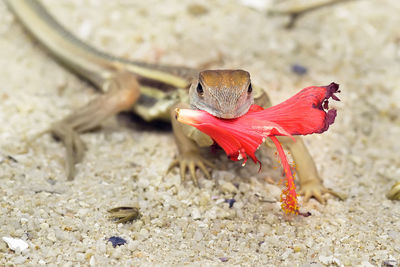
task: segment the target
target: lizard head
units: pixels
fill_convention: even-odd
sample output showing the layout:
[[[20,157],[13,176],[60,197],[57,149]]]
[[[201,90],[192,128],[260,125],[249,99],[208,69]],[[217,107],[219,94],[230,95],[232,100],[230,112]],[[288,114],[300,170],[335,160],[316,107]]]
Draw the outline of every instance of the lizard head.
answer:
[[[203,110],[219,118],[228,119],[236,118],[242,116],[247,112],[254,101],[253,99],[252,88],[250,79],[250,75],[247,71],[241,70],[207,70],[199,73],[199,78],[190,86],[190,103],[193,108]]]

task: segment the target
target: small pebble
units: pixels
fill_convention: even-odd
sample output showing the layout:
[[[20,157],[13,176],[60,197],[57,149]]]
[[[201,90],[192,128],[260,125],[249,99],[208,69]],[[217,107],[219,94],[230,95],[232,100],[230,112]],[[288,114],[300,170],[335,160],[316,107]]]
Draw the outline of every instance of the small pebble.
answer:
[[[219,260],[220,258],[221,262],[227,262],[228,260],[228,258],[226,257],[220,257]]]
[[[209,12],[209,11],[205,6],[198,4],[192,4],[187,7],[187,11],[190,12],[188,13],[194,16],[200,16],[205,14]]]
[[[394,267],[398,266],[398,265],[397,261],[393,259],[388,259],[390,260],[384,260],[381,266],[388,267]]]
[[[89,262],[90,266],[95,266],[96,265],[96,261],[94,256],[91,256],[90,261]]]
[[[126,244],[127,242],[126,240],[120,237],[115,236],[111,236],[113,237],[110,237],[107,241],[112,243],[112,245],[115,249],[116,246],[120,246]]]
[[[40,226],[41,229],[43,230],[47,230],[49,228],[49,224],[45,223],[41,223]]]
[[[199,209],[195,208],[194,208],[191,213],[191,218],[192,216],[193,220],[197,220],[201,219],[201,214]]]
[[[203,239],[203,233],[202,235],[201,231],[196,231],[193,237],[193,239],[197,242],[198,242]]]
[[[29,247],[28,243],[21,239],[9,237],[2,237],[3,241],[6,242],[9,248],[14,251],[23,251]]]
[[[304,66],[297,64],[293,64],[291,67],[291,71],[296,74],[301,76],[306,74],[308,71],[308,69]]]
[[[237,189],[233,184],[229,182],[227,182],[223,183],[220,187],[221,191],[225,193],[237,193],[238,190]]]
[[[294,246],[293,249],[294,253],[295,251],[296,253],[301,251],[301,247],[299,246]]]
[[[225,202],[229,204],[229,208],[232,208],[234,204],[236,201],[236,200],[232,198],[233,199],[225,199]]]

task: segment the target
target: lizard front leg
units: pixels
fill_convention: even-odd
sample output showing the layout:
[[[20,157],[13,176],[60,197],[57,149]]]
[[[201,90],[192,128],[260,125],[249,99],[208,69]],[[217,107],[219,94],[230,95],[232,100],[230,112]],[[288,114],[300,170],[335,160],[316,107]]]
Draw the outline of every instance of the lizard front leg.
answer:
[[[212,179],[210,173],[207,169],[207,167],[216,167],[211,162],[203,158],[200,154],[199,148],[210,146],[215,142],[207,135],[201,132],[195,128],[177,121],[176,118],[175,108],[189,108],[189,104],[180,103],[171,108],[171,121],[176,144],[178,148],[178,157],[171,164],[167,171],[170,171],[174,167],[179,165],[181,180],[184,181],[186,176],[187,169],[189,169],[190,175],[195,185],[198,186],[198,182],[196,174],[196,167],[200,169],[208,179]]]
[[[106,93],[99,96],[60,121],[53,123],[48,131],[56,138],[63,142],[66,148],[66,164],[67,180],[73,180],[75,172],[75,164],[80,162],[84,156],[85,146],[79,135],[80,134],[92,130],[97,127],[107,118],[120,112],[131,108],[140,95],[139,86],[135,75],[129,72],[116,73],[116,74],[104,84]]]

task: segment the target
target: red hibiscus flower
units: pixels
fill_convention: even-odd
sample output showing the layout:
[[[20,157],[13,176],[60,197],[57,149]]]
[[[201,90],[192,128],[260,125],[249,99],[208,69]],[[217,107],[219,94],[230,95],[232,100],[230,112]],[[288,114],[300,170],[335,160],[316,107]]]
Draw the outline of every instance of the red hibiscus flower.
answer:
[[[220,119],[202,110],[176,109],[178,121],[195,127],[210,136],[226,153],[231,160],[237,161],[243,159],[243,165],[246,163],[248,155],[255,162],[259,162],[254,153],[267,137],[273,141],[277,148],[286,176],[285,188],[282,195],[282,207],[286,212],[298,213],[297,198],[293,178],[290,167],[282,147],[278,140],[275,136],[281,136],[304,135],[316,133],[321,133],[327,130],[334,121],[336,116],[336,110],[328,108],[329,98],[340,101],[334,94],[339,92],[339,85],[335,83],[331,83],[330,85],[321,87],[313,86],[305,88],[295,95],[280,104],[265,109],[256,105],[252,105],[249,111],[244,115],[238,118],[232,119]]]

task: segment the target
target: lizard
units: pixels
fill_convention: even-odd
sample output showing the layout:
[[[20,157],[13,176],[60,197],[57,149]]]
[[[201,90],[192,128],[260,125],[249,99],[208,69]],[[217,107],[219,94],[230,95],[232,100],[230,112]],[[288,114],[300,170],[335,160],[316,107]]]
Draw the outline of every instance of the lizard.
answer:
[[[191,108],[204,110],[217,117],[227,119],[239,117],[246,113],[254,102],[263,107],[269,107],[271,103],[268,95],[263,89],[252,84],[249,72],[240,69],[206,70],[201,71],[183,66],[161,65],[127,60],[102,52],[80,40],[58,23],[38,0],[5,0],[8,6],[23,25],[58,61],[81,77],[89,81],[102,92],[98,97],[74,111],[66,117],[53,123],[47,131],[64,144],[66,151],[66,177],[71,181],[75,174],[75,164],[82,161],[85,153],[85,146],[79,135],[83,133],[99,127],[104,119],[123,111],[132,111],[146,121],[161,120],[170,121],[178,150],[178,154],[169,167],[168,171],[175,167],[179,167],[182,183],[189,172],[194,184],[199,185],[195,170],[199,168],[206,178],[211,178],[209,168],[215,168],[214,164],[200,155],[198,147],[206,147],[215,144],[211,138],[193,127],[179,123],[175,117],[175,108]],[[300,191],[306,201],[313,197],[323,204],[322,194],[327,192],[336,195],[324,186],[311,155],[300,137],[295,137],[295,141],[287,137],[279,137],[280,142],[291,152],[299,179]],[[123,221],[132,218],[132,214],[137,214],[137,210],[122,207],[111,210]]]

